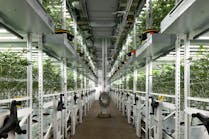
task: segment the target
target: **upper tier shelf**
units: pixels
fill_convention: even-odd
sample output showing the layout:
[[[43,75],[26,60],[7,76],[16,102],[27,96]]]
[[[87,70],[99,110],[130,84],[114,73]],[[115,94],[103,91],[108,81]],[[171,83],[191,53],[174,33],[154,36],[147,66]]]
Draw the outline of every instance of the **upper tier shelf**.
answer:
[[[23,33],[30,33],[28,32],[37,33],[50,33],[54,32],[54,24],[51,18],[45,11],[41,5],[38,1],[39,0],[6,0],[0,4],[0,23],[1,23],[10,28],[16,31]]]
[[[62,34],[54,34],[52,35],[45,35],[43,41],[43,47],[44,53],[45,51],[48,55],[60,60],[60,59],[64,57],[68,60],[72,61],[76,60],[76,53],[74,49],[72,47],[68,42],[67,38]]]
[[[89,78],[93,80],[97,79],[96,78],[96,76],[89,68],[86,64],[84,64],[81,58],[77,53],[73,47],[69,44],[68,40],[65,36],[64,34],[52,34],[50,35],[45,35],[43,41],[43,48],[44,52],[48,54],[50,56],[60,60],[60,59],[65,58],[67,59],[68,63],[68,64],[72,65],[76,68],[81,68],[81,67],[86,69],[87,71],[85,75]],[[87,75],[88,72],[91,76]]]
[[[153,61],[154,60],[162,56],[167,54],[172,50],[175,48],[175,43],[176,39],[175,35],[156,34],[155,34],[149,36],[145,43],[138,49],[137,48],[136,55],[136,60],[140,62],[140,63],[144,61],[145,62],[147,57],[151,57]]]
[[[205,33],[209,30],[209,13],[208,15],[209,1],[207,0],[181,0],[170,12],[163,20],[161,23],[161,33],[176,34],[183,34],[188,33],[192,36],[190,37],[196,37]]]
[[[123,74],[125,70],[126,70],[135,62],[137,62],[137,65],[141,67],[138,68],[140,68],[144,66],[146,62],[146,58],[152,58],[152,60],[156,60],[158,58],[167,54],[175,48],[176,35],[157,34],[152,34],[154,35],[149,36],[147,40],[136,50],[136,55],[131,57],[122,68],[120,68],[115,75],[116,78],[120,76],[119,73],[120,72]]]

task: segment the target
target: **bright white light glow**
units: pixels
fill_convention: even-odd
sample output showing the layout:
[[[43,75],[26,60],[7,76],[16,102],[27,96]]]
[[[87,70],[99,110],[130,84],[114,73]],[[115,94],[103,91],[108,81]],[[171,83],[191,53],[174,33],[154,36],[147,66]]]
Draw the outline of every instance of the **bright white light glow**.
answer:
[[[203,40],[209,40],[209,36],[202,36],[198,37],[198,39]]]
[[[0,35],[0,40],[15,40],[19,39],[15,36],[3,36],[5,37],[1,36]]]
[[[0,29],[0,33],[7,33],[9,32],[5,29]]]

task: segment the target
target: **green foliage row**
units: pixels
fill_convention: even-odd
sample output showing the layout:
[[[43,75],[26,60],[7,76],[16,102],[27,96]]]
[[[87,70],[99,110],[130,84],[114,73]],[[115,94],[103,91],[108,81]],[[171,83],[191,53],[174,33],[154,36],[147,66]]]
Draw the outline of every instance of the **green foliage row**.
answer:
[[[191,82],[190,80],[191,85],[190,88],[191,96],[202,97],[209,97],[209,85],[208,87],[209,79],[209,56],[208,52],[205,53],[206,48],[205,50],[201,45],[200,47],[203,51],[199,54],[196,56],[200,58],[194,59],[190,58],[191,63],[190,68],[190,76]],[[165,64],[163,65],[159,65],[158,69],[154,69],[153,72],[153,92],[157,93],[170,94],[175,94],[175,65],[169,65]],[[138,74],[137,85],[137,89],[141,91],[145,91],[145,83],[146,81],[145,72],[142,72]],[[184,89],[184,66],[182,63],[180,67],[181,77],[181,91],[185,90]],[[128,88],[131,89],[133,88],[133,77],[132,75],[129,79],[128,84]],[[122,83],[125,84],[125,83],[126,82]]]
[[[55,24],[55,29],[61,29],[62,27],[62,11],[61,7],[62,3],[62,0],[43,0],[42,3],[43,6],[46,10],[48,14],[52,17]],[[72,23],[72,19],[67,17],[66,20],[66,24],[67,30],[70,30],[68,31],[73,32],[72,24],[71,26],[70,24]]]
[[[160,24],[163,19],[171,10],[174,6],[175,4],[175,0],[154,0],[156,1],[152,1],[152,29],[154,29],[160,31]],[[136,26],[136,36],[137,34],[136,41],[136,47],[140,47],[142,42],[141,41],[140,37],[142,33],[146,30],[146,11],[143,11],[139,17],[138,17],[137,21],[139,22]],[[128,45],[129,52],[130,51],[134,49],[135,49],[134,46],[133,40],[134,34],[133,29],[130,33],[131,41]]]
[[[1,98],[5,98],[19,96],[25,96],[27,92],[27,67],[29,63],[28,63],[24,53],[20,53],[8,51],[4,52],[0,52],[0,87],[1,91],[0,96]],[[61,92],[61,87],[60,64],[57,64],[57,62],[51,59],[47,59],[43,61],[43,86],[45,94],[57,92]],[[34,94],[36,94],[38,90],[38,69],[37,62],[33,62],[33,90]],[[67,72],[67,84],[68,90],[70,90],[74,89],[75,84],[72,70],[68,69]],[[80,79],[78,76],[78,80],[80,83]]]

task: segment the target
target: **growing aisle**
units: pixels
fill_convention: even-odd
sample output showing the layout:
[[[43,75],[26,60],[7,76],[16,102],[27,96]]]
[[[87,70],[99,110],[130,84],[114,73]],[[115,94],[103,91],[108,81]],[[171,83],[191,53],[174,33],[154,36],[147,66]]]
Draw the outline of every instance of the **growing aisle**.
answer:
[[[81,125],[77,127],[75,136],[71,137],[71,139],[137,139],[134,128],[127,124],[127,119],[124,117],[122,115],[115,106],[111,102],[110,106],[110,110],[112,115],[112,118],[103,119],[99,118],[97,118],[97,115],[99,111],[99,103],[97,102],[96,101]]]

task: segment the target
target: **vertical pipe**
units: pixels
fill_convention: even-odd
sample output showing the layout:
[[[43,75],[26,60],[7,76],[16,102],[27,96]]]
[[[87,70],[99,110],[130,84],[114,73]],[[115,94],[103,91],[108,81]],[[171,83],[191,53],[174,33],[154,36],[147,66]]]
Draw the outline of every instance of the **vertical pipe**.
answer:
[[[39,131],[39,139],[43,139],[43,92],[44,94],[43,89],[43,48],[42,39],[42,35],[39,35],[38,48],[38,98],[39,102],[38,100],[39,108],[39,129],[38,127]]]
[[[176,116],[175,123],[175,139],[180,139],[180,37],[181,36],[177,35],[176,45],[175,50],[176,48],[176,61],[175,68],[176,66],[175,76],[175,101],[176,109],[175,118]]]
[[[152,0],[146,0],[146,29],[148,29],[152,28]]]
[[[33,96],[32,98],[33,91],[33,87],[32,72],[33,72],[32,69],[33,64],[32,61],[32,36],[29,32],[27,35],[27,59],[28,63],[27,70],[27,96],[30,98],[28,103],[28,107],[31,109],[34,109],[32,108],[32,104]],[[28,131],[27,129],[28,133],[27,133],[28,135],[28,139],[32,139],[32,115],[31,113],[28,119]]]
[[[61,11],[62,9],[61,15],[62,13],[62,28],[65,29],[66,29],[66,0],[62,0],[62,8]]]
[[[185,41],[184,56],[184,107],[185,111],[189,106],[190,108],[190,103],[188,99],[188,98],[190,95],[190,59],[189,61],[190,55],[190,44],[189,35],[188,33],[185,37]],[[190,123],[189,116],[186,112],[185,114],[185,127],[184,132],[185,130],[184,136],[185,134],[184,138],[186,139],[190,139]]]

